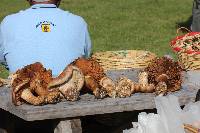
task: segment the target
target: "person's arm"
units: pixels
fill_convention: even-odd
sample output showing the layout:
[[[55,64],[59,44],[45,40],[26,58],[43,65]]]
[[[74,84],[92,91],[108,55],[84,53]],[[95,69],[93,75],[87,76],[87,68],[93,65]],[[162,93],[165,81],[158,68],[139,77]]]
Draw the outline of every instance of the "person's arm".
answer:
[[[85,46],[84,50],[85,54],[85,58],[86,58],[90,57],[91,51],[91,44],[92,46],[90,38],[90,36],[86,25],[85,34]]]

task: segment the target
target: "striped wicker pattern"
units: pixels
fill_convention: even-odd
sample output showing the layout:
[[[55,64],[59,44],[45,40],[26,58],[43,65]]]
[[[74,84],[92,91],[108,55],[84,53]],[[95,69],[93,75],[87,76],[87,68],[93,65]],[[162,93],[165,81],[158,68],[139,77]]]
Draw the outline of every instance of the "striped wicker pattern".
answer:
[[[183,68],[187,70],[200,70],[200,32],[191,32],[184,35],[180,36],[179,36],[172,40],[171,45],[172,48],[174,52],[178,55],[178,59]]]
[[[179,51],[178,53],[177,51],[178,59],[183,68],[187,70],[200,70],[200,54],[189,54],[185,52],[181,51]]]
[[[148,51],[136,50],[122,50],[120,51],[114,51],[98,52],[93,54],[92,57],[96,59],[104,69],[105,71],[110,70],[126,69],[137,68],[143,68],[147,67],[151,60],[155,58],[156,56],[155,54]]]

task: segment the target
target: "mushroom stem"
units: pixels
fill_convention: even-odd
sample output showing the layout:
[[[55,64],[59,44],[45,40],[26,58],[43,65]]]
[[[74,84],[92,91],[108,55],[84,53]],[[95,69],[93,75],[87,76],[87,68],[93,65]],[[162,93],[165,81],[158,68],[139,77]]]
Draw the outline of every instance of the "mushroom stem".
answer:
[[[26,81],[25,79],[22,83],[15,87],[14,91],[13,89],[14,93],[17,93],[21,88],[22,90],[22,87],[28,83],[29,83],[29,82],[28,78]]]
[[[121,98],[126,97],[130,97],[131,95],[135,90],[134,87],[135,89],[135,83],[126,77],[123,77],[119,79],[116,86],[117,96],[119,96]]]
[[[97,83],[93,77],[89,76],[85,76],[85,85],[87,88],[88,89],[91,91],[92,91],[96,98],[104,98],[106,95],[106,91],[104,91],[104,90],[100,88],[99,84]]]
[[[43,96],[37,96],[39,97],[34,96],[30,90],[28,89],[24,89],[21,94],[21,98],[27,102],[34,105],[41,105],[45,103],[45,97]]]
[[[162,96],[166,95],[168,91],[167,86],[168,85],[164,82],[159,82],[156,86],[155,90],[155,94],[158,95]]]
[[[80,92],[76,89],[76,85],[72,82],[68,83],[66,83],[63,85],[59,87],[60,92],[61,92],[66,99],[66,100],[71,101],[76,101],[79,97]]]
[[[148,84],[148,73],[146,72],[140,72],[138,76],[139,80],[138,81],[140,85],[145,86]]]
[[[73,71],[72,72],[73,68],[72,65],[70,65],[66,67],[61,74],[57,77],[52,79],[52,81],[48,84],[48,88],[50,88],[54,86],[56,86],[62,84],[67,81],[68,81],[71,76]]]
[[[101,85],[105,91],[106,90],[109,96],[115,98],[117,94],[116,89],[116,88],[115,84],[113,80],[105,76],[106,77],[104,77],[101,79],[99,85],[100,83],[100,87]]]
[[[75,83],[77,87],[77,89],[79,92],[82,88],[84,84],[84,76],[82,72],[78,67],[74,66],[72,66],[73,70],[72,75],[73,73],[72,78]]]
[[[137,92],[141,92],[150,93],[155,91],[155,86],[153,84],[149,84],[148,81],[148,73],[146,72],[140,72],[139,75],[139,90],[137,90]]]
[[[66,99],[70,101],[74,101],[78,99],[79,97],[80,91],[82,88],[84,84],[84,78],[83,74],[77,67],[73,66],[71,66],[72,70],[72,73],[70,77],[66,82],[65,80],[65,83],[60,86],[59,89]]]

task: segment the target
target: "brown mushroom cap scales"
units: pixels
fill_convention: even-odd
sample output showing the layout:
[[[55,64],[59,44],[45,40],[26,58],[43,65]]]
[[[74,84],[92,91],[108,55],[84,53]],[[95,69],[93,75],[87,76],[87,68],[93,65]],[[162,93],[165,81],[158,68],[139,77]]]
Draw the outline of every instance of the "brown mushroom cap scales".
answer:
[[[83,72],[84,76],[89,76],[93,77],[96,82],[99,83],[102,78],[106,76],[105,72],[104,74],[104,70],[101,66],[96,60],[91,58],[87,59],[83,58],[77,58],[79,59],[75,60],[73,64],[76,66]]]
[[[176,62],[169,58],[165,57],[160,57],[162,58],[157,58],[152,61],[145,70],[148,74],[149,75],[148,77],[149,83],[155,84],[156,85],[160,82],[165,82],[167,86],[167,90],[172,92],[180,89],[182,81],[183,76],[182,73],[183,69],[181,67],[178,62]]]
[[[13,79],[11,79],[12,94],[12,98],[13,102],[15,105],[19,105],[23,103],[23,102],[27,102],[34,105],[39,105],[49,103],[56,103],[59,99],[60,94],[59,93],[57,90],[53,91],[48,90],[47,87],[48,83],[51,81],[52,77],[51,71],[50,70],[46,70],[41,63],[37,62],[36,63],[28,65],[21,69],[17,70],[18,71],[14,74]]]
[[[86,92],[88,91],[92,91],[96,98],[104,98],[107,94],[111,97],[115,97],[116,93],[115,92],[115,83],[108,77],[106,75],[103,68],[96,60],[92,58],[87,59],[81,58],[79,58],[72,63],[79,68],[83,73],[86,78],[85,78],[86,80],[85,81],[86,87],[84,88]]]

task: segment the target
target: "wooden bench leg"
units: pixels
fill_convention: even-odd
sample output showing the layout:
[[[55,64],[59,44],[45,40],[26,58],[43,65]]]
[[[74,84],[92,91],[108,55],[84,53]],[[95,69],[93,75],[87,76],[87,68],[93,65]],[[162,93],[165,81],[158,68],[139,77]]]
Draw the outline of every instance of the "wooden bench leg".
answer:
[[[3,110],[0,109],[0,133],[14,133],[14,124],[15,126],[14,121],[14,120],[12,116],[7,112]]]
[[[54,133],[82,133],[82,130],[81,123],[80,119],[73,119],[71,120],[61,120],[58,124],[54,130]]]
[[[8,132],[4,129],[0,128],[0,133],[6,133]]]

